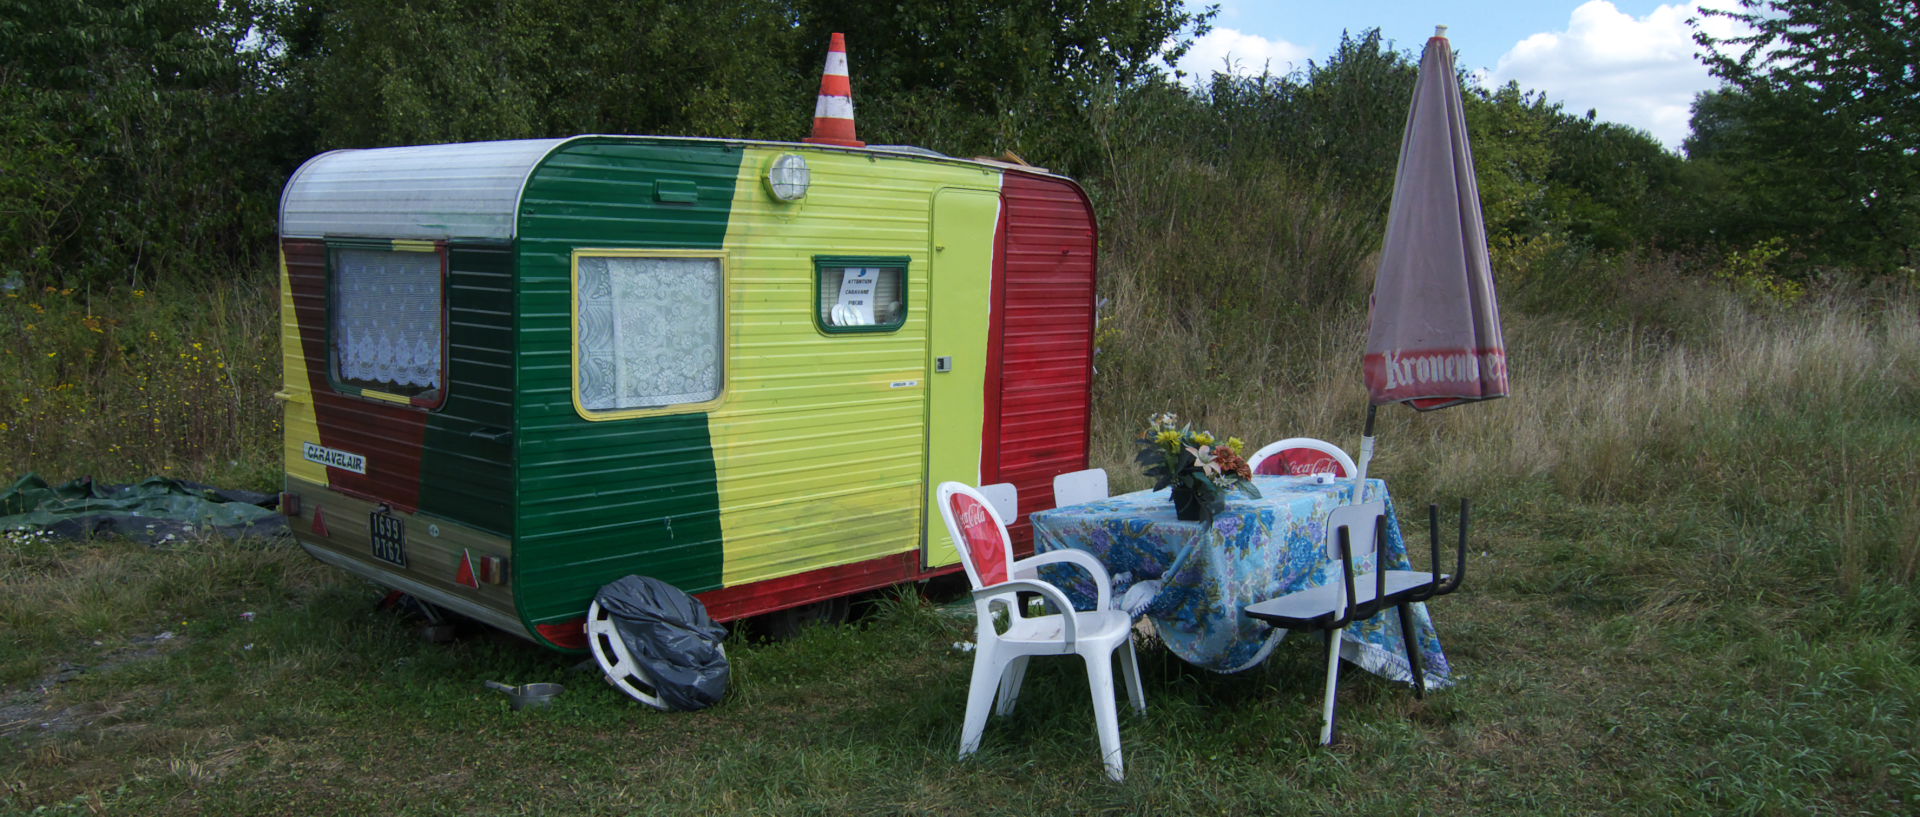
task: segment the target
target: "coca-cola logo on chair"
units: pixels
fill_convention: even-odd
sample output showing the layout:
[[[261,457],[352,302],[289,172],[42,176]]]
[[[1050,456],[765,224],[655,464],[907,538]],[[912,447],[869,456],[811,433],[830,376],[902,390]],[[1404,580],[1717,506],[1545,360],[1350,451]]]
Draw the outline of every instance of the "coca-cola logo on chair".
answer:
[[[1008,580],[1008,574],[1005,562],[1007,551],[999,527],[987,507],[967,494],[954,494],[951,499],[952,509],[971,561],[983,584],[991,585]]]
[[[1347,476],[1341,463],[1326,452],[1305,448],[1284,449],[1265,459],[1257,470],[1258,474],[1306,476],[1316,474],[1330,474],[1340,477]]]

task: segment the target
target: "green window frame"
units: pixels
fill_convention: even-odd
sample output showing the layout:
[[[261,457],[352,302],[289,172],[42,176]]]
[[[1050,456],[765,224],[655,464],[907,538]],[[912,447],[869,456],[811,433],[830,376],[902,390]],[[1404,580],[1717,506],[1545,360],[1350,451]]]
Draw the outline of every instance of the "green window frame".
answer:
[[[910,258],[903,256],[823,256],[814,256],[814,319],[818,330],[828,335],[895,332],[904,325],[909,309],[908,290]],[[854,280],[864,272],[872,274],[872,293],[847,294],[842,285],[857,286]]]

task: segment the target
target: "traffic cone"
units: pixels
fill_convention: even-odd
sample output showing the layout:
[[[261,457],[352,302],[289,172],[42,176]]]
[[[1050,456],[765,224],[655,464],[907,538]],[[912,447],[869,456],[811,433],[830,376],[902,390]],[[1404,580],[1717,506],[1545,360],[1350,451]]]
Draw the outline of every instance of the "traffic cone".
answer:
[[[866,144],[856,138],[853,107],[843,33],[832,34],[816,107],[813,135],[803,140],[808,143],[862,148]]]

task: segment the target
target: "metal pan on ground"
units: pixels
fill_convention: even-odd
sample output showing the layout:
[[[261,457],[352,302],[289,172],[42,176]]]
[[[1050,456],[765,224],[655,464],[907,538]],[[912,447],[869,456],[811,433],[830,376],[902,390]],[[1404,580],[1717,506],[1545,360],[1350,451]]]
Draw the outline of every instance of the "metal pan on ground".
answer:
[[[516,686],[509,685],[494,681],[485,681],[486,686],[506,694],[509,698],[511,708],[516,711],[531,707],[540,707],[549,705],[565,688],[562,684],[547,682],[533,683]]]

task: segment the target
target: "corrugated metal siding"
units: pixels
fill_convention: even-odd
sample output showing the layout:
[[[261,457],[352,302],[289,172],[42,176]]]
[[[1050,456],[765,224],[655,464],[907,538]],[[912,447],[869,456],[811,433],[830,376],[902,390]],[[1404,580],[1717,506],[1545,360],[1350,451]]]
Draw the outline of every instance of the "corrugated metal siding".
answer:
[[[445,404],[429,416],[425,438],[426,455],[421,472],[420,503],[422,510],[509,537],[513,531],[512,439],[513,251],[510,243],[494,245],[453,245],[448,248],[448,389]]]
[[[328,470],[330,487],[411,512],[418,509],[421,461],[427,414],[422,410],[337,393],[330,384],[327,344],[327,248],[323,242],[290,240],[283,242],[312,397],[322,446],[366,456],[366,474],[358,474],[334,467]]]
[[[321,445],[366,456],[367,475],[327,468],[329,486],[407,511],[423,511],[504,536],[512,532],[511,440],[475,437],[472,432],[511,429],[511,250],[507,247],[450,246],[446,289],[449,302],[449,325],[447,400],[434,412],[339,394],[329,382],[327,343],[327,247],[320,241],[290,239],[282,243],[297,324],[286,328],[286,337],[298,339],[297,350],[307,374],[304,397],[311,398]],[[301,461],[300,440],[287,438],[287,461]]]
[[[565,139],[542,139],[333,151],[311,158],[291,177],[281,202],[281,235],[285,237],[357,236],[410,239],[511,239],[523,181],[534,166]]]
[[[1001,361],[996,422],[989,420],[989,431],[997,427],[998,439],[986,442],[996,453],[983,462],[983,482],[1014,482],[1024,511],[1052,507],[1052,476],[1086,467],[1094,322],[1093,311],[1097,236],[1090,206],[1080,188],[1068,180],[1008,172],[1003,185],[1006,232],[1002,273],[1003,296],[998,299]],[[1031,532],[1024,520],[1012,534],[1023,544],[1030,541]]]
[[[284,469],[290,485],[293,480],[324,487],[329,484],[327,466],[304,459],[305,442],[317,442],[321,440],[311,393],[312,385],[300,316],[302,307],[298,306],[294,287],[290,277],[287,249],[283,247],[280,256],[280,328],[283,406],[283,453]]]
[[[548,158],[530,177],[520,211],[515,430],[518,454],[515,588],[522,617],[533,624],[579,617],[600,585],[631,572],[652,576],[693,593],[719,586],[722,566],[718,502],[706,414],[695,413],[590,422],[577,415],[572,401],[571,252],[578,248],[719,249],[725,235],[740,158],[738,147],[630,139],[578,139]],[[693,182],[699,195],[692,205],[655,201],[655,182]]]
[[[727,240],[731,279],[732,372],[727,396],[710,415],[726,540],[724,581],[728,587],[918,550],[920,544],[923,476],[927,439],[930,225],[934,191],[947,184],[996,185],[998,174],[964,166],[835,152],[752,149],[743,163]],[[816,328],[815,256],[907,257],[906,320],[893,332],[826,334]],[[781,152],[802,153],[811,165],[812,188],[801,204],[774,204],[758,180],[765,167]],[[979,319],[946,305],[933,321]],[[817,587],[791,587],[788,601],[816,598]],[[956,429],[970,453],[978,450],[970,429]]]

